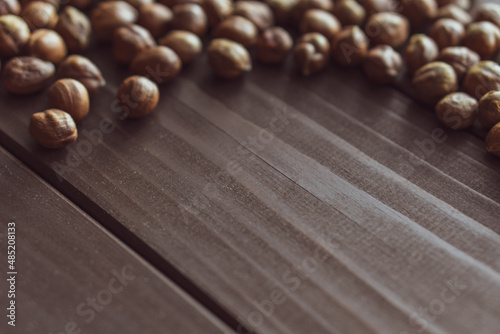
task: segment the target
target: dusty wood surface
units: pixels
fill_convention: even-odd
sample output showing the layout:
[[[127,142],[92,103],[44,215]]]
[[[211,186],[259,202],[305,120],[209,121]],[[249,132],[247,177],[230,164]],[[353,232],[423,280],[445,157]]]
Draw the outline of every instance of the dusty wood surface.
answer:
[[[94,221],[69,202],[10,155],[0,148],[0,187],[2,194],[0,205],[0,246],[2,250],[0,297],[3,306],[8,306],[7,294],[10,289],[6,277],[16,276],[15,285],[16,316],[15,327],[7,325],[5,308],[2,308],[1,333],[202,333],[230,333],[228,328],[195,301],[115,238],[111,236]],[[7,268],[7,225],[15,221],[16,239],[16,258],[14,271]],[[6,276],[6,272],[17,272],[17,274]]]

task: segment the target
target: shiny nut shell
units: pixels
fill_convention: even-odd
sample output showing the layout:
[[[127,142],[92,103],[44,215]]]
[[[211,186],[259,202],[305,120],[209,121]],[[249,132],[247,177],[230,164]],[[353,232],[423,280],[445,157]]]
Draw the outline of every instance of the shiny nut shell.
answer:
[[[252,46],[257,43],[258,35],[258,30],[254,23],[247,19],[243,17],[237,16],[232,16],[227,18],[223,21],[215,28],[214,32],[214,36],[218,38],[224,38],[229,39],[241,44],[247,48]]]
[[[470,95],[478,99],[490,91],[496,90],[500,90],[500,65],[493,61],[481,61],[471,66],[466,74],[462,84],[463,89]]]
[[[46,87],[50,83],[54,76],[55,68],[52,63],[33,57],[18,57],[10,60],[6,65],[3,71],[2,79],[6,90],[12,93],[24,95],[36,92]]]
[[[67,5],[61,12],[59,16],[59,20],[54,30],[59,33],[64,40],[66,44],[68,51],[72,53],[78,53],[86,50],[89,44],[92,30],[91,28],[91,24],[87,16],[76,8]]]
[[[119,28],[115,31],[113,42],[113,47],[114,59],[121,64],[129,64],[134,57],[142,51],[157,45],[154,39],[151,35],[148,30],[138,25],[130,24],[131,25],[126,25]]]
[[[71,115],[75,122],[78,123],[89,114],[89,96],[86,88],[78,81],[74,79],[60,79],[51,86],[48,91],[49,104],[50,108],[59,109],[64,111]]]
[[[175,30],[170,32],[164,37],[159,40],[159,45],[167,46],[173,50],[179,56],[181,60],[183,65],[192,62],[202,51],[203,45],[201,39],[195,34],[187,31]]]
[[[219,39],[221,38],[212,40],[207,49],[207,54],[209,63],[216,75],[225,78],[234,78],[240,76],[243,72],[250,71],[252,68],[250,55],[245,47],[238,43],[227,39]]]
[[[98,38],[103,41],[108,41],[112,39],[115,30],[120,27],[125,25],[134,23],[137,19],[138,15],[138,11],[131,5],[124,1],[107,1],[103,2],[100,2],[92,12],[90,17],[93,31]]]
[[[43,112],[39,112],[32,115],[30,122],[29,129],[30,134],[39,142],[39,144],[45,147],[54,149],[61,148],[77,139],[77,129],[74,121],[70,115],[62,110],[54,109],[50,109]]]
[[[495,155],[500,157],[500,123],[497,123],[489,132],[486,138],[486,150],[491,153]]]
[[[411,82],[413,90],[418,100],[426,104],[433,105],[445,96],[456,91],[458,88],[457,76],[453,68],[448,64],[441,62],[432,62],[425,65],[416,71]]]
[[[92,95],[96,94],[101,87],[105,86],[106,82],[103,77],[98,67],[91,61],[87,58],[79,55],[71,55],[64,60],[59,66],[56,74],[58,78],[71,78],[79,81],[86,87],[89,94]]]
[[[67,49],[63,39],[58,33],[52,30],[44,29],[39,29],[33,32],[28,43],[28,51],[30,55],[56,64],[61,62],[65,58],[67,54]]]
[[[137,55],[131,62],[130,67],[132,73],[147,77],[149,78],[158,84],[166,84],[176,76],[181,71],[181,61],[178,55],[171,49],[165,46],[157,46],[145,50]]]
[[[29,40],[31,34],[28,26],[23,19],[17,16],[13,15],[5,15],[0,17],[0,58],[4,57],[9,58],[18,55]]]
[[[131,76],[124,80],[120,86],[117,93],[117,99],[122,110],[124,110],[124,117],[133,118],[138,118],[143,117],[151,113],[156,106],[159,100],[159,91],[157,85],[148,78],[141,76]]]

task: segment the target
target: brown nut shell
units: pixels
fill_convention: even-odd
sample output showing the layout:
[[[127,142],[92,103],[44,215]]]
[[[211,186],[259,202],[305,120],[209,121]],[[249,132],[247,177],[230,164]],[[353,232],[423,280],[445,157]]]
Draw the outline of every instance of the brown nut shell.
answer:
[[[465,34],[465,29],[462,23],[452,19],[445,18],[437,20],[432,26],[429,35],[436,43],[440,49],[460,45]]]
[[[199,36],[191,32],[179,30],[173,30],[165,36],[159,40],[159,45],[167,46],[173,50],[179,57],[183,65],[187,64],[191,62],[197,57],[201,54],[203,46],[202,42]]]
[[[377,13],[369,17],[365,27],[365,32],[373,44],[377,45],[381,44],[388,45],[394,48],[397,48],[404,44],[408,38],[409,32],[409,22],[407,18],[399,14],[391,12],[380,12],[382,13]]]
[[[235,78],[252,69],[251,59],[247,50],[243,45],[228,39],[217,38],[211,41],[207,49],[207,53],[209,64],[216,75],[228,79]]]
[[[151,80],[143,76],[132,76],[125,79],[118,89],[117,96],[118,104],[123,111],[124,109],[124,117],[131,118],[138,118],[143,117],[151,113],[157,105],[159,100],[159,93],[158,86]]]
[[[113,49],[114,59],[120,64],[126,65],[130,63],[135,56],[141,52],[156,45],[156,42],[149,32],[149,31],[139,25],[131,24],[130,25],[126,25],[119,28],[115,31],[113,42]]]
[[[64,111],[71,115],[71,116],[76,123],[80,122],[84,118],[86,117],[89,112],[89,96],[86,87],[75,79],[59,79],[49,88],[48,92],[49,104],[50,108],[59,109]]]
[[[159,3],[154,3],[146,5],[139,7],[139,15],[137,23],[147,29],[155,39],[157,39],[165,35],[169,29],[169,25],[173,18],[173,13],[171,9],[164,5]]]
[[[438,7],[436,0],[401,0],[402,9],[401,13],[409,19],[412,28],[420,28],[435,17],[437,12]]]
[[[0,17],[0,57],[10,58],[19,54],[29,40],[31,34],[28,26],[23,19],[18,16],[12,15],[5,15]]]
[[[54,149],[61,148],[77,139],[77,130],[75,122],[69,114],[61,110],[55,109],[49,109],[42,112],[39,112],[32,115],[29,126],[29,132],[43,147]]]
[[[230,16],[220,23],[214,30],[214,36],[217,38],[222,38],[229,39],[241,44],[247,48],[251,47],[256,44],[259,35],[258,30],[254,23],[247,19],[243,17],[237,16]]]
[[[439,49],[436,43],[431,38],[424,34],[416,34],[411,37],[407,46],[405,50],[405,57],[408,71],[412,73],[424,65],[435,60],[439,54]]]
[[[43,89],[52,81],[55,70],[54,64],[34,57],[17,57],[11,59],[4,68],[2,77],[4,86],[8,92],[16,94],[24,95],[33,93]]]
[[[363,66],[364,72],[368,79],[373,82],[382,85],[393,83],[395,81],[399,74],[403,65],[403,61],[401,55],[391,47],[387,45],[379,45],[370,50],[363,59]]]
[[[89,94],[93,95],[97,93],[101,87],[105,86],[106,82],[103,77],[98,67],[91,61],[87,58],[79,55],[71,55],[64,60],[59,66],[56,74],[58,79],[65,78],[72,78],[82,83],[86,88]]]
[[[316,32],[320,33],[324,36],[330,41],[341,29],[341,25],[338,19],[332,14],[323,10],[319,9],[309,9],[302,17],[299,27],[301,34],[304,34],[312,32]]]
[[[21,7],[19,2],[17,1],[19,0],[0,0],[0,16],[12,14],[13,15],[19,15],[21,11]]]
[[[330,44],[327,38],[321,34],[316,32],[308,33],[300,37],[296,42],[293,52],[294,61],[298,69],[302,75],[307,76],[323,70],[328,63],[330,54]]]
[[[233,11],[232,15],[240,16],[252,21],[260,31],[270,27],[274,24],[274,15],[272,10],[270,6],[264,2],[257,1],[251,0],[244,0],[235,2]]]
[[[263,32],[259,38],[257,46],[257,57],[260,62],[268,64],[278,64],[282,63],[290,51],[293,46],[293,42],[292,38],[288,32],[284,29],[280,27],[272,27],[267,29]]]
[[[61,62],[65,58],[67,54],[67,49],[63,39],[58,33],[52,30],[44,29],[39,29],[33,32],[28,43],[28,51],[30,55],[41,59],[47,61],[57,64]]]
[[[319,9],[324,10],[328,12],[332,11],[334,7],[334,4],[332,0],[299,0],[293,8],[291,13],[292,23],[298,24],[301,20],[303,15],[310,9]]]
[[[87,49],[90,42],[92,30],[90,21],[86,15],[74,7],[70,6],[66,6],[61,11],[58,22],[54,30],[59,33],[64,40],[68,50],[71,53],[79,53]]]
[[[214,27],[221,22],[232,13],[233,9],[233,4],[232,0],[203,0],[202,5],[207,17],[208,23],[210,27]]]
[[[332,41],[332,55],[335,62],[340,65],[345,66],[356,66],[360,64],[368,49],[369,42],[367,37],[359,27],[355,26],[348,26],[339,32]]]
[[[171,24],[171,28],[177,30],[184,30],[189,31],[198,35],[199,36],[203,36],[206,34],[208,26],[208,20],[206,15],[204,11],[200,5],[193,3],[186,3],[177,5],[173,8],[173,12],[174,16]]]
[[[478,118],[480,122],[485,128],[490,129],[496,124],[500,122],[500,91],[490,91],[481,98],[479,102],[479,107]]]
[[[425,65],[416,71],[411,82],[414,93],[417,99],[426,104],[433,105],[445,96],[456,91],[458,88],[457,76],[453,68],[449,65],[443,62],[432,62]]]
[[[491,22],[484,21],[472,23],[467,27],[463,41],[463,45],[478,53],[482,59],[486,60],[494,58],[498,52],[500,47],[500,28],[499,28]]]
[[[158,84],[166,84],[176,76],[181,71],[181,61],[178,55],[171,49],[165,46],[157,46],[145,50],[137,55],[132,61],[130,65],[130,69],[132,73],[147,77],[149,78]]]
[[[32,31],[43,28],[50,29],[54,28],[58,20],[57,9],[51,4],[46,2],[38,1],[34,1],[29,3],[26,7],[23,7],[21,14],[22,18],[25,20],[29,27]]]
[[[500,157],[500,123],[497,123],[489,132],[486,138],[486,149],[488,152]]]
[[[463,78],[471,66],[472,66],[480,61],[480,56],[475,52],[465,47],[458,46],[456,47],[451,47],[443,49],[440,54],[437,60],[442,61],[451,65],[454,69],[460,81]]]
[[[91,14],[91,22],[93,31],[100,41],[109,41],[111,40],[116,29],[125,25],[134,23],[137,19],[138,15],[138,11],[128,3],[124,1],[105,1],[99,3],[94,9]]]
[[[490,91],[496,90],[500,90],[500,65],[493,61],[480,61],[470,67],[466,74],[462,84],[463,90],[470,95],[478,99]]]
[[[498,27],[500,27],[500,4],[496,3],[481,3],[483,4],[479,5],[476,11],[475,16],[474,18],[476,22],[485,21],[486,21],[490,22],[494,24]]]
[[[363,6],[354,0],[341,0],[335,4],[333,12],[342,25],[342,26],[346,26],[353,25],[362,26],[366,18],[366,12]]]
[[[470,14],[459,6],[452,4],[439,8],[436,14],[435,19],[438,20],[444,18],[448,18],[453,19],[461,23],[465,26],[472,22],[472,18]]]
[[[477,113],[478,105],[478,101],[466,93],[456,92],[445,96],[444,98],[439,101],[435,108],[436,115],[439,121],[444,125],[455,130],[469,128],[473,123]]]

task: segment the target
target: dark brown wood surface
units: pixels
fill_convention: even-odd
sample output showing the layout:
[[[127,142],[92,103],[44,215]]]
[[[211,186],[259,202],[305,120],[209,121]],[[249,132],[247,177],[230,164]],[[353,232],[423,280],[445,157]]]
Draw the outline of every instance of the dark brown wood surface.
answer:
[[[127,71],[113,63],[108,47],[95,47],[88,55],[103,71],[109,85],[92,100],[91,114],[79,125],[80,139],[66,149],[52,151],[41,148],[27,133],[29,117],[48,103],[44,93],[28,98],[12,96],[0,89],[0,143],[91,216],[225,322],[243,333],[242,326],[258,333],[382,333],[387,334],[424,333],[489,334],[500,333],[500,160],[484,152],[483,133],[462,131],[454,132],[444,129],[429,110],[416,103],[401,90],[369,84],[358,70],[344,70],[332,65],[324,72],[306,79],[296,75],[288,63],[283,69],[258,65],[244,78],[225,82],[212,76],[204,57],[188,67],[173,82],[161,88],[161,104],[149,118],[123,122],[113,108],[116,90]],[[85,132],[102,131],[102,119],[110,119],[114,128],[103,135],[102,143],[87,145]]]
[[[1,222],[0,245],[3,252],[7,251],[7,224],[14,221],[16,225],[16,293],[17,317],[14,328],[7,325],[5,308],[2,307],[1,333],[179,333],[230,333],[228,328],[189,296],[105,230],[51,187],[41,180],[9,154],[0,148],[0,187],[2,194],[0,205],[0,218]],[[7,306],[7,283],[5,273],[13,271],[7,269],[6,254],[1,266],[0,298],[2,306]]]

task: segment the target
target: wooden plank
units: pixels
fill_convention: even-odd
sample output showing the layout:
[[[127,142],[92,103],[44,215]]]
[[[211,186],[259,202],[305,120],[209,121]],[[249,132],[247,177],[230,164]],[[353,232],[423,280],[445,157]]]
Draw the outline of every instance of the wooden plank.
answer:
[[[0,219],[1,223],[0,244],[2,251],[2,281],[0,285],[0,299],[5,307],[11,300],[15,301],[16,318],[7,319],[5,308],[0,327],[2,333],[199,333],[230,333],[229,329],[171,282],[111,235],[52,188],[42,181],[9,154],[0,148]],[[7,226],[15,228],[11,232],[15,232],[15,262],[12,269],[7,267]],[[5,278],[15,276],[14,290]],[[13,320],[11,325],[6,323]]]
[[[0,141],[50,182],[198,299],[215,301],[218,314],[226,314],[259,333],[414,333],[425,325],[427,333],[490,333],[500,327],[500,227],[499,160],[485,153],[481,139],[469,133],[442,131],[432,114],[393,88],[370,86],[358,71],[345,71],[332,66],[319,75],[306,79],[294,75],[289,66],[279,69],[255,66],[255,70],[243,79],[226,82],[213,77],[204,58],[185,69],[180,77],[161,90],[162,98],[158,110],[146,119],[121,122],[111,108],[117,87],[126,74],[108,58],[109,48],[100,48],[89,53],[104,71],[109,86],[92,101],[92,115],[81,124],[80,130],[99,130],[102,119],[110,118],[116,128],[103,136],[103,142],[85,151],[83,137],[68,149],[85,153],[73,160],[69,150],[51,151],[40,148],[26,132],[29,115],[46,102],[43,93],[30,100],[8,96],[1,90],[0,109],[12,111],[0,113]],[[427,317],[419,313],[420,308],[434,310]]]

